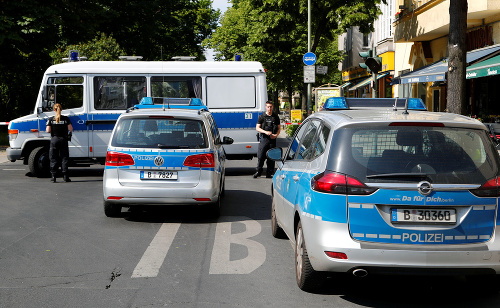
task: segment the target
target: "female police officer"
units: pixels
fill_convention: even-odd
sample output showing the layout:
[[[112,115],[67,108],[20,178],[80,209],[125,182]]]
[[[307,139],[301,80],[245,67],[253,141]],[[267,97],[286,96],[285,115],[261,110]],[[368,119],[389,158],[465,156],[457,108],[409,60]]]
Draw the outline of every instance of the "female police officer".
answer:
[[[61,104],[57,103],[52,107],[56,114],[47,120],[46,128],[46,132],[51,134],[51,139],[49,152],[50,164],[50,171],[52,176],[51,181],[55,183],[56,181],[56,174],[58,167],[58,163],[61,163],[61,166],[64,182],[70,182],[68,174],[68,160],[69,156],[68,143],[68,131],[73,132],[73,128],[69,118],[61,114],[62,110]]]

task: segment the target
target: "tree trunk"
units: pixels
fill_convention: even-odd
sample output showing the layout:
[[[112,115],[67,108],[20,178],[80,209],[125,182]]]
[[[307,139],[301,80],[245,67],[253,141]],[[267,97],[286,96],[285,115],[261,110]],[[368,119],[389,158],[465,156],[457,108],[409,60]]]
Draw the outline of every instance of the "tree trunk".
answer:
[[[450,0],[450,6],[449,10],[450,18],[448,49],[449,56],[448,69],[448,75],[447,108],[448,112],[460,114],[465,114],[466,110],[466,40],[467,18],[467,0]]]

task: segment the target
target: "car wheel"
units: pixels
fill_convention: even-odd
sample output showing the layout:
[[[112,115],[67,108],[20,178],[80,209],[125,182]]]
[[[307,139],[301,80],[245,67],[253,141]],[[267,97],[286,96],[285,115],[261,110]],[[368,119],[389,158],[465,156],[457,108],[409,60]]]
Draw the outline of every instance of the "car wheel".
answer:
[[[274,198],[272,198],[271,220],[272,236],[279,239],[286,239],[287,237],[283,229],[279,226],[276,218],[275,205]]]
[[[50,166],[49,151],[47,147],[43,146],[34,149],[30,154],[28,160],[28,164],[30,172],[32,176],[41,177],[46,177],[50,175]]]
[[[221,204],[221,200],[222,198],[220,193],[219,196],[216,202],[212,203],[210,207],[210,217],[213,218],[219,218],[220,216]]]
[[[308,291],[313,291],[317,289],[322,286],[323,282],[325,281],[326,275],[322,272],[315,271],[310,263],[304,238],[301,222],[300,221],[297,227],[296,237],[295,258],[296,280],[298,285],[301,290]]]
[[[221,181],[221,190],[220,195],[221,197],[225,197],[225,177],[223,177]]]
[[[121,210],[122,206],[104,201],[104,212],[107,217],[117,217],[121,214]]]

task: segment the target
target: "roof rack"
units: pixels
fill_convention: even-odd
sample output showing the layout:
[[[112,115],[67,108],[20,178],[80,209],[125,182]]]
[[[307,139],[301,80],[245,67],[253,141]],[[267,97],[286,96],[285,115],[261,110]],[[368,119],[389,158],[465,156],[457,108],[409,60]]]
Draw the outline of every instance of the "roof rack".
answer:
[[[337,110],[362,109],[371,109],[380,108],[391,109],[396,112],[399,109],[404,109],[403,113],[407,113],[408,110],[412,110],[427,111],[426,106],[420,98],[356,98],[334,97],[330,97],[325,102],[322,109],[330,111]]]
[[[198,110],[200,114],[200,112],[204,111],[208,111],[208,107],[204,105],[200,98],[177,98],[155,97],[143,97],[139,103],[129,108],[126,112],[131,111],[135,109],[145,109],[162,108],[163,110],[170,109],[185,109]]]

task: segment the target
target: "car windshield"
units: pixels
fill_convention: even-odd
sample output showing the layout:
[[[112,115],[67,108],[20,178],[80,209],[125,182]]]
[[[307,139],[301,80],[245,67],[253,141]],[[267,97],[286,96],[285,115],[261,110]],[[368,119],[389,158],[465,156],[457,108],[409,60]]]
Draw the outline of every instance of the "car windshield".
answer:
[[[499,157],[486,131],[461,128],[440,127],[378,126],[377,127],[347,128],[340,129],[334,133],[328,165],[329,170],[347,174],[365,182],[418,181],[427,180],[432,183],[453,184],[481,184],[498,175]]]
[[[143,148],[178,149],[198,149],[207,147],[206,135],[202,121],[189,119],[155,118],[128,118],[121,121],[117,124],[116,131],[111,142],[111,146],[118,147]]]

